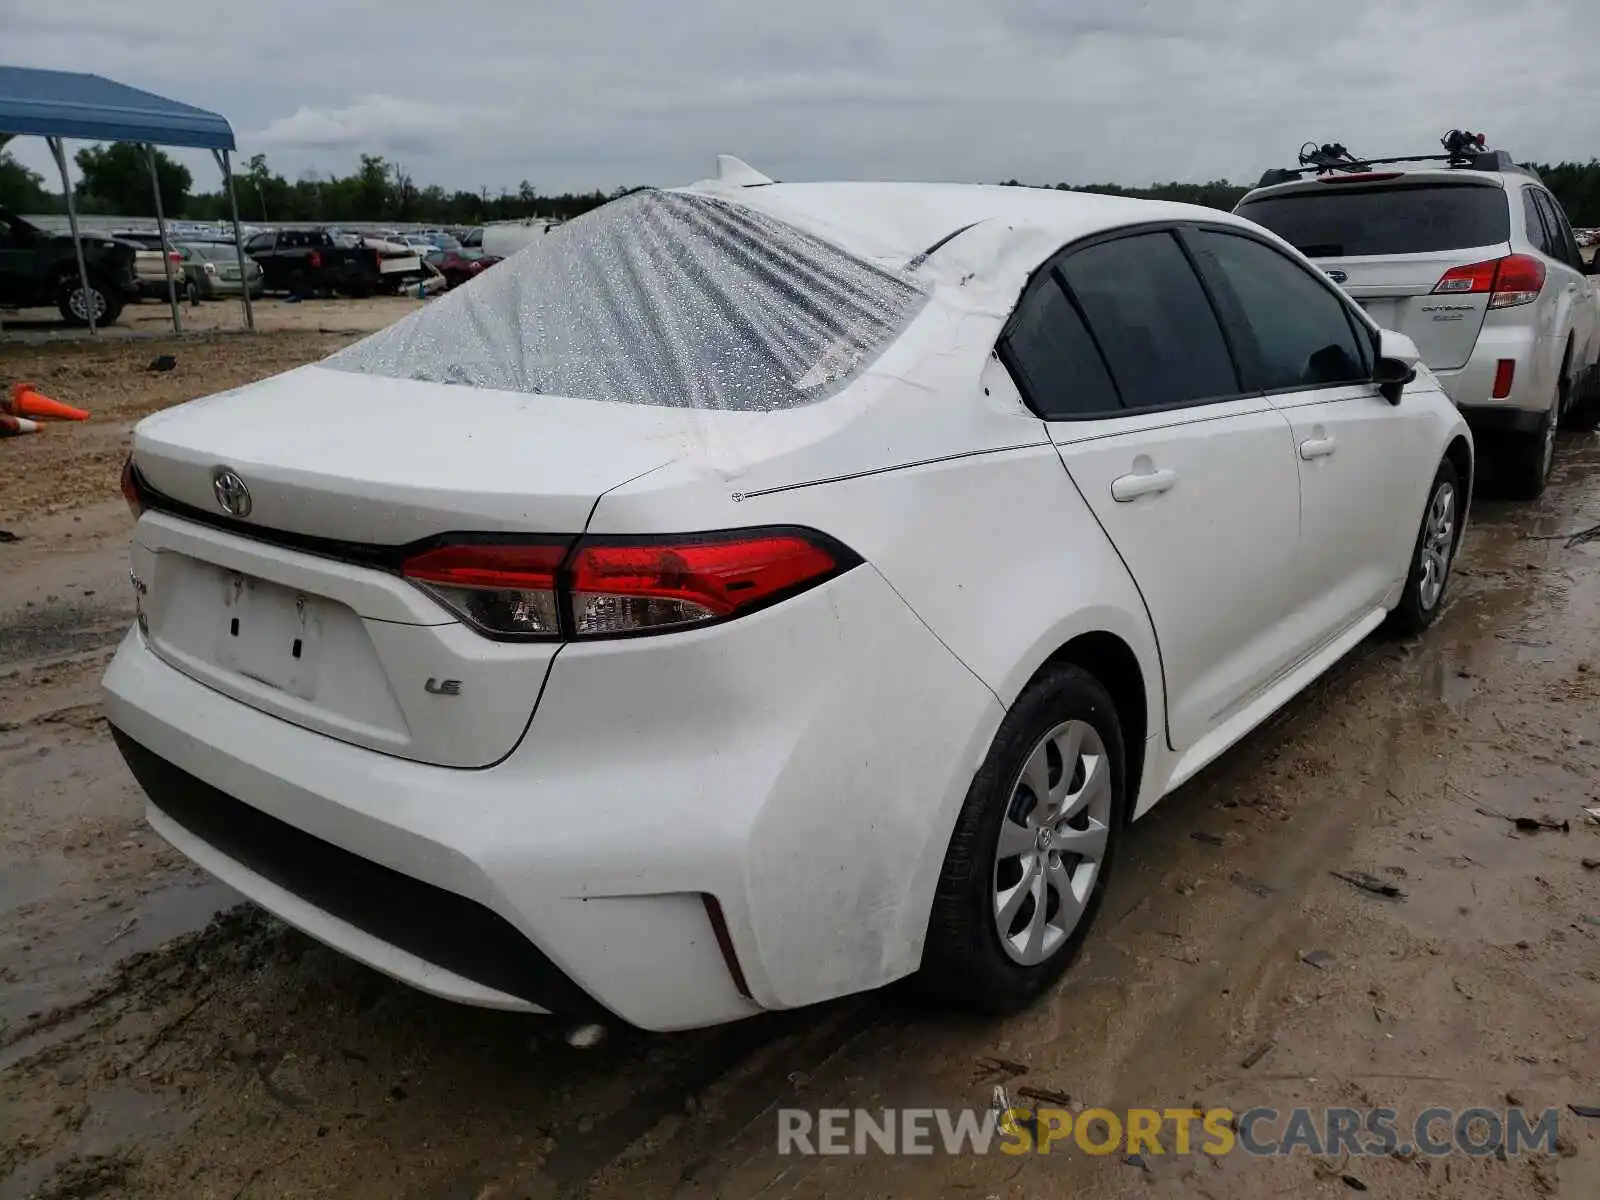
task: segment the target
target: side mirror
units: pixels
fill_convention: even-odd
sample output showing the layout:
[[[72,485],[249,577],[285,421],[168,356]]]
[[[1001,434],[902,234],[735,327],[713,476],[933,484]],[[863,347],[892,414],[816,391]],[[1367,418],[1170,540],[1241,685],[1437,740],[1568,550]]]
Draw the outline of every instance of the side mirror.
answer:
[[[1416,368],[1421,357],[1413,340],[1406,335],[1390,330],[1380,330],[1378,358],[1373,378],[1383,396],[1393,405],[1401,403],[1404,387],[1416,378]]]
[[[1594,255],[1589,258],[1585,264],[1585,274],[1593,276],[1600,275],[1600,249],[1597,249]]]

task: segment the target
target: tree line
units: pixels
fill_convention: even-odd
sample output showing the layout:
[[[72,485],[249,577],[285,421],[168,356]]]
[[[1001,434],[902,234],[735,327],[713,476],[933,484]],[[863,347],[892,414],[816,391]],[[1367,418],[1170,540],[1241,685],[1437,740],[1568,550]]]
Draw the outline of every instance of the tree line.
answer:
[[[272,169],[265,155],[257,154],[242,163],[233,181],[241,220],[248,223],[313,222],[333,225],[390,222],[467,226],[500,220],[575,217],[634,189],[552,194],[541,193],[527,180],[514,190],[448,190],[436,185],[419,187],[402,164],[374,155],[361,154],[356,170],[347,176],[307,174],[292,182]],[[76,153],[75,203],[81,213],[144,217],[155,216],[148,164],[142,148],[126,143],[85,147]],[[1600,159],[1535,166],[1576,227],[1600,228]],[[157,149],[156,159],[163,211],[168,218],[201,221],[227,220],[230,210],[226,191],[195,191],[191,171]],[[1167,182],[1140,188],[1108,183],[1037,185],[1063,190],[1182,202],[1230,211],[1249,188],[1223,179],[1204,183]],[[66,210],[60,194],[47,187],[45,179],[10,158],[0,134],[0,208],[15,212],[58,213]]]

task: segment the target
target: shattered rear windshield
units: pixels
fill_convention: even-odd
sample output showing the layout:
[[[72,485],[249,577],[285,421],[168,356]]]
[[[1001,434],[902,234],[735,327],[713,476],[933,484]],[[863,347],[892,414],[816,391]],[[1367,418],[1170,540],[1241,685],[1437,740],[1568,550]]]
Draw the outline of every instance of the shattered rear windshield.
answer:
[[[837,391],[895,338],[926,301],[927,292],[912,276],[868,263],[768,215],[698,194],[649,190],[622,197],[550,232],[470,283],[324,361],[329,368],[398,378],[591,399],[705,409],[767,411],[804,405]]]

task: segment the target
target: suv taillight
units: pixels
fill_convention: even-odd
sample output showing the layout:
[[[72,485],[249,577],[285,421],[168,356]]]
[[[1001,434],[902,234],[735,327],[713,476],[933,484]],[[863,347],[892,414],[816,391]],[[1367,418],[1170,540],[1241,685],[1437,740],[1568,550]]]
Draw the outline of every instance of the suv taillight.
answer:
[[[1440,278],[1432,291],[1434,295],[1457,295],[1489,293],[1488,309],[1503,309],[1535,302],[1543,287],[1547,275],[1541,259],[1527,255],[1511,255],[1501,258],[1453,268]]]
[[[592,638],[668,631],[732,619],[814,587],[858,564],[859,558],[843,546],[814,531],[785,527],[666,537],[632,538],[610,536],[500,540],[489,537],[455,540],[410,556],[400,570],[481,633],[500,639]]]
[[[309,265],[314,271],[322,268],[322,257],[319,251],[313,249],[308,256]]]

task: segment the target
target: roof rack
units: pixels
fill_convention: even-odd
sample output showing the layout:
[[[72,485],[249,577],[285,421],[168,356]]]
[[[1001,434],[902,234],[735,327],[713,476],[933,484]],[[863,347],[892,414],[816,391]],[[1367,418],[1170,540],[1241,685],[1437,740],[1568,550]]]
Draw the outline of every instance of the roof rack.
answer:
[[[1462,130],[1451,130],[1439,140],[1446,151],[1440,154],[1357,158],[1340,143],[1317,144],[1309,141],[1299,151],[1297,168],[1274,168],[1264,172],[1257,186],[1266,187],[1298,180],[1310,172],[1320,176],[1367,173],[1373,166],[1433,162],[1445,163],[1448,168],[1517,173],[1539,178],[1534,170],[1514,162],[1507,151],[1486,149],[1486,135]]]

